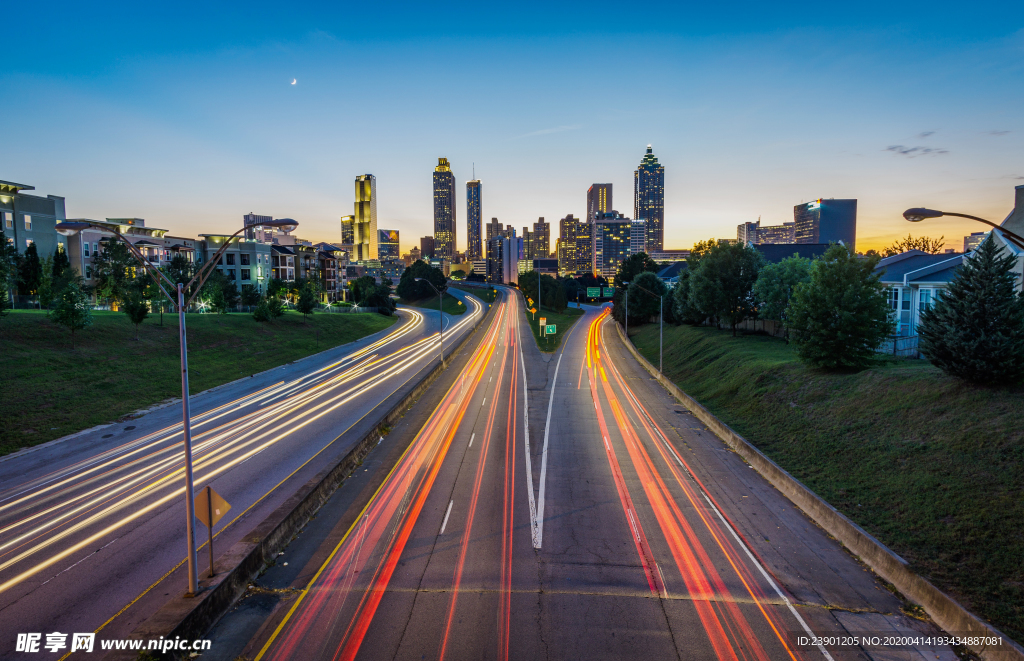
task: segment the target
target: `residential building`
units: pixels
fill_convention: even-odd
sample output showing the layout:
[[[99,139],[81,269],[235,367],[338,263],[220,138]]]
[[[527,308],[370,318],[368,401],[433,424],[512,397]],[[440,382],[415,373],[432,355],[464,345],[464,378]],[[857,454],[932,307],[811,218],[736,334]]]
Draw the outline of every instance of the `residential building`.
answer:
[[[35,190],[33,186],[6,181],[0,181],[0,216],[4,233],[7,238],[16,248],[19,253],[24,253],[28,246],[34,244],[40,259],[52,256],[60,245],[67,249],[66,238],[56,233],[55,228],[57,223],[66,220],[65,199],[59,196],[51,195],[44,197],[26,194],[22,191]]]
[[[272,278],[291,282],[295,280],[295,253],[289,246],[271,245],[271,276]]]
[[[631,219],[624,217],[615,210],[597,215],[591,225],[593,233],[592,242],[592,273],[605,277],[609,282],[613,282],[620,265],[628,258],[630,252],[632,225]]]
[[[664,247],[664,166],[659,164],[657,159],[653,154],[652,146],[648,144],[646,153],[634,174],[634,218],[646,220],[646,252],[661,251]]]
[[[956,268],[962,264],[964,254],[928,254],[916,249],[882,259],[876,270],[887,289],[886,294],[897,324],[896,334],[900,336],[916,336],[921,312],[932,305],[940,291],[946,287],[953,278]]]
[[[644,219],[631,219],[630,238],[630,255],[646,252],[646,244],[648,237],[648,222]]]
[[[244,235],[246,239],[262,241],[266,243],[272,243],[274,231],[273,228],[263,228],[262,225],[273,220],[272,216],[266,216],[257,214],[251,212],[243,216],[244,225],[246,228]]]
[[[585,219],[587,223],[591,222],[600,214],[606,213],[613,209],[612,183],[600,184],[596,183],[591,185],[587,192],[586,211],[586,215]]]
[[[981,243],[988,234],[988,232],[974,232],[969,235],[964,237],[964,243],[963,252],[966,253],[975,250]]]
[[[851,249],[855,249],[856,231],[857,199],[827,199],[821,198],[814,201],[794,206],[795,240],[797,244],[842,243]]]
[[[444,158],[439,158],[433,174],[434,228],[434,257],[451,261],[455,255],[457,241],[456,220],[455,181],[448,160]]]
[[[266,292],[266,286],[272,276],[272,245],[253,239],[247,239],[243,237],[211,234],[199,234],[198,246],[199,262],[205,262],[213,258],[214,254],[228,241],[230,246],[221,256],[216,267],[229,281],[234,282],[240,291],[245,286],[253,286],[261,293]]]
[[[420,242],[420,251],[422,259],[430,259],[435,257],[435,241],[434,237],[427,236],[429,237],[421,237]]]
[[[466,261],[479,261],[483,257],[482,234],[482,189],[480,180],[475,179],[467,182],[467,242]]]
[[[356,261],[375,260],[379,258],[375,175],[370,174],[356,176],[355,184],[355,195],[353,229],[353,248],[349,250],[350,258]]]
[[[399,239],[400,235],[399,230],[389,230],[383,229],[378,231],[378,255],[380,259],[400,258],[400,254]]]
[[[338,245],[322,242],[312,246],[317,252],[318,269],[320,281],[323,292],[323,301],[328,303],[344,299],[344,292],[347,288],[344,274],[349,258],[348,252],[344,250]]]

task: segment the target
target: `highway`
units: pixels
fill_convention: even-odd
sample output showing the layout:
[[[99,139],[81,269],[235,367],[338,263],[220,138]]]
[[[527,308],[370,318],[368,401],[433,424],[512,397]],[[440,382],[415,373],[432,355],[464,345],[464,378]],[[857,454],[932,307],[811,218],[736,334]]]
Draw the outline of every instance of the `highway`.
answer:
[[[518,296],[505,294],[472,355],[414,435],[372,498],[313,554],[245,646],[221,648],[213,658],[243,657],[261,660],[370,659],[840,659],[956,659],[950,649],[875,649],[800,641],[826,635],[937,632],[931,625],[903,615],[900,600],[673,400],[622,348],[605,308],[592,308],[572,329],[558,355],[541,355],[528,333]],[[214,648],[230,638],[231,615],[214,635]],[[275,582],[275,567],[267,573],[267,584]]]
[[[105,638],[125,637],[171,595],[185,592],[185,522],[181,408],[179,404],[156,410],[136,420],[96,430],[0,460],[0,630],[6,632],[2,659],[12,655],[15,632],[102,632]],[[377,418],[439,360],[439,313],[416,308],[401,308],[399,323],[380,333],[191,398],[195,490],[210,485],[231,504],[231,512],[215,526],[215,554],[225,551],[323,467],[335,464],[376,422]],[[488,307],[464,292],[453,291],[469,308],[461,317],[443,316],[446,351],[477,323]],[[207,573],[206,529],[196,524],[200,577]]]

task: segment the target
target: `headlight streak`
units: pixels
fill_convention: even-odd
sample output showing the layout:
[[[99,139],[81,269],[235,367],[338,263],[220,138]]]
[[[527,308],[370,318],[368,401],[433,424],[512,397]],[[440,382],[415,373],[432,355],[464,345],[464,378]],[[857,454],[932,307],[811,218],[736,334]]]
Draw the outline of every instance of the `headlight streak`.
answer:
[[[456,380],[358,518],[311,580],[257,656],[260,660],[272,649],[274,658],[313,658],[318,650],[309,649],[307,631],[324,618],[330,618],[321,630],[332,630],[348,618],[345,632],[334,648],[331,638],[316,637],[323,641],[320,651],[335,658],[350,659],[356,655],[443,462],[459,425],[495,351],[498,332],[508,313],[503,303],[496,311],[498,315],[462,373],[471,377],[468,387],[464,378]],[[353,612],[345,605],[353,590],[362,592]],[[361,576],[359,589],[352,586],[356,575]],[[342,613],[343,606],[350,617]],[[367,549],[365,557],[360,549]]]
[[[226,425],[228,431],[208,430],[196,435],[197,480],[206,481],[255,455],[368,390],[363,386],[354,387],[314,406],[315,415],[305,415],[299,425],[283,420],[284,414],[297,407],[306,405],[341,385],[364,375],[370,380],[372,388],[416,365],[421,359],[429,359],[433,335],[426,337],[383,358],[366,355],[406,335],[422,324],[422,314],[410,310],[411,320],[390,334],[340,361],[294,381],[273,385],[193,417],[194,424],[207,425],[254,402],[265,406]],[[49,483],[42,489],[29,495],[23,490],[9,496],[16,499],[0,507],[0,512],[15,510],[31,498],[33,506],[38,506],[40,492],[52,500],[65,496],[68,491],[86,486],[145,462],[145,467],[81,494],[73,495],[53,506],[5,526],[0,533],[5,534],[55,512],[61,515],[11,539],[5,539],[0,547],[10,553],[13,545],[21,546],[54,527],[65,526],[64,530],[0,565],[1,571],[63,539],[173,485],[182,476],[178,443],[155,449],[160,444],[180,436],[181,425],[177,424],[100,454],[90,459],[49,475]],[[0,585],[2,592],[183,493],[183,488],[178,488],[114,524],[13,577]],[[306,389],[266,408],[266,399],[278,397],[282,390],[291,389],[304,379]],[[238,454],[287,425],[287,431],[243,454]],[[70,520],[98,509],[113,500],[117,503],[72,525]],[[152,451],[122,466],[115,464],[148,449]],[[454,326],[450,333],[473,321],[468,317]],[[60,478],[76,470],[82,471],[76,475]],[[335,376],[330,375],[339,369],[346,370]],[[150,484],[138,486],[151,478]],[[155,465],[151,461],[163,456]]]

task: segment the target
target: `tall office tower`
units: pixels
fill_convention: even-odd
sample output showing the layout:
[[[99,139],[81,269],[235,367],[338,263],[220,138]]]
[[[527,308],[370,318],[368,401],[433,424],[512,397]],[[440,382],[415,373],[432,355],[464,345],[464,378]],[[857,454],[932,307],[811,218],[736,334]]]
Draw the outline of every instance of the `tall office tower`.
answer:
[[[421,237],[420,242],[420,249],[422,257],[425,260],[435,258],[435,242],[434,237],[427,236],[429,237]]]
[[[645,219],[631,219],[630,236],[630,254],[637,254],[646,251],[647,232],[648,224]]]
[[[518,271],[517,267],[519,262],[514,240],[502,235],[496,235],[487,241],[487,282],[502,284],[508,284],[515,282]]]
[[[759,243],[758,234],[758,229],[760,226],[760,218],[756,223],[752,222],[745,222],[737,226],[737,241],[742,244],[755,244]]]
[[[257,230],[256,227],[261,225],[266,222],[272,221],[272,217],[268,216],[258,215],[251,212],[249,214],[245,214],[243,218],[246,229],[244,234],[246,239],[268,243],[272,242],[273,233],[273,229],[263,229]]]
[[[544,217],[539,217],[539,220],[533,224],[533,230],[532,234],[533,240],[533,259],[546,259],[550,258],[550,223],[544,221]]]
[[[489,250],[489,241],[496,236],[501,236],[504,230],[503,224],[496,218],[492,218],[490,222],[485,225],[484,248],[486,254],[482,257],[485,259],[490,259],[490,255],[486,252]]]
[[[634,217],[647,220],[647,234],[646,249],[647,253],[656,252],[662,252],[664,248],[664,168],[653,154],[651,145],[647,145],[647,151],[634,175],[635,200]]]
[[[576,273],[577,269],[577,239],[579,232],[580,221],[570,214],[559,220],[558,260],[559,272],[564,275]]]
[[[632,221],[614,211],[599,214],[590,225],[593,233],[592,242],[592,272],[613,282],[619,267],[629,257],[630,249]]]
[[[355,194],[353,232],[354,249],[350,254],[350,258],[357,261],[375,260],[379,258],[378,249],[378,240],[375,175],[370,174],[356,176],[355,184]]]
[[[349,253],[350,259],[354,259],[353,255],[354,243],[354,215],[341,216],[341,248]]]
[[[466,255],[467,261],[477,261],[482,259],[483,251],[481,231],[482,221],[482,190],[480,180],[472,180],[467,182],[467,248]]]
[[[400,258],[399,238],[400,234],[398,230],[389,230],[383,229],[378,231],[378,258],[382,260],[389,258]]]
[[[600,184],[595,183],[588,189],[585,222],[591,223],[598,214],[607,212],[613,209],[612,196],[612,183]]]
[[[522,239],[523,249],[523,259],[534,259],[534,236],[528,227],[523,227]]]
[[[795,243],[795,222],[785,222],[781,225],[765,226],[758,227],[757,232],[757,243],[764,244],[791,244]]]
[[[594,231],[592,222],[585,222],[581,220],[576,228],[576,272],[581,274],[584,273],[593,273],[593,251],[592,240]]]
[[[433,174],[434,226],[434,251],[435,257],[452,261],[456,251],[456,224],[455,181],[448,160],[444,158],[439,158]]]
[[[824,244],[842,241],[848,248],[855,249],[857,199],[819,199],[811,202],[794,206],[795,238],[797,244]]]

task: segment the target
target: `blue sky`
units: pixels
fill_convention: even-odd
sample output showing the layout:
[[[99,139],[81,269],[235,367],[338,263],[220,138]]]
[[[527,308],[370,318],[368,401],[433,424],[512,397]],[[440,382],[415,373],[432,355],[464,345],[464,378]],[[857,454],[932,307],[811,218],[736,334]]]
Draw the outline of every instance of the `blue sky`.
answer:
[[[283,5],[109,4],[98,7],[43,2],[10,25],[0,81],[5,92],[1,178],[34,185],[40,193],[66,195],[69,216],[95,218],[136,216],[178,234],[232,231],[249,211],[300,220],[300,237],[337,241],[340,215],[351,213],[355,175],[377,175],[379,226],[401,230],[403,248],[432,231],[431,171],[439,155],[450,159],[458,182],[471,179],[473,163],[484,187],[484,215],[521,227],[543,216],[553,223],[569,212],[581,216],[589,183],[613,182],[617,210],[632,216],[632,173],[649,142],[666,168],[667,247],[687,247],[700,238],[734,237],[736,224],[761,217],[766,224],[791,220],[793,205],[819,197],[859,198],[858,249],[877,247],[911,231],[945,236],[952,248],[979,225],[946,219],[912,227],[899,216],[907,206],[929,206],[1002,220],[1012,205],[1013,186],[1024,184],[1024,13],[1011,2],[940,3],[744,4],[521,3],[502,8],[479,3]],[[465,193],[458,209],[460,247],[465,245]]]

